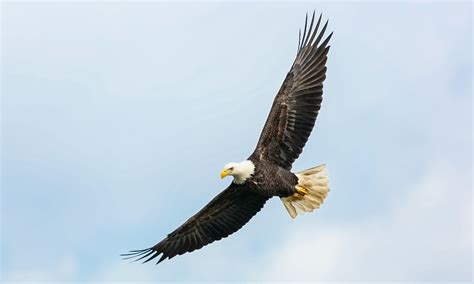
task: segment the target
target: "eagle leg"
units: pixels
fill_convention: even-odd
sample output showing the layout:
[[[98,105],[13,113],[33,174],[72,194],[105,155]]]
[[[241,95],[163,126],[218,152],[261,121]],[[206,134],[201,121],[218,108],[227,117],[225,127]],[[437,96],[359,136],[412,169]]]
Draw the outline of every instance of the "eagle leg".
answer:
[[[296,185],[295,188],[295,192],[292,196],[298,199],[302,199],[306,194],[309,194],[309,191],[304,187],[300,185]]]

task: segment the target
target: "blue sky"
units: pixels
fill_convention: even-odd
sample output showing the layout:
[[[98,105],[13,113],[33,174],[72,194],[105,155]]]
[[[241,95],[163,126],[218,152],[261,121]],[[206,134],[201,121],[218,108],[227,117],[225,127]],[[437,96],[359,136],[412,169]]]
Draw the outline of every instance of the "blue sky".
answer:
[[[241,281],[470,281],[472,269],[472,3],[391,2],[283,3],[110,3],[90,2],[84,3],[2,3],[2,102],[1,279],[8,281],[155,281],[160,280],[199,281],[218,280]],[[239,232],[202,250],[155,265],[121,262],[120,253],[153,245],[193,214],[230,183],[217,177],[224,164],[245,159],[253,150],[272,101],[295,56],[299,28],[303,25],[305,13],[314,10],[330,20],[328,29],[333,31],[323,103],[314,133],[294,167],[296,171],[326,162],[328,166],[332,191],[321,210],[292,220],[278,199],[271,200],[257,216]]]

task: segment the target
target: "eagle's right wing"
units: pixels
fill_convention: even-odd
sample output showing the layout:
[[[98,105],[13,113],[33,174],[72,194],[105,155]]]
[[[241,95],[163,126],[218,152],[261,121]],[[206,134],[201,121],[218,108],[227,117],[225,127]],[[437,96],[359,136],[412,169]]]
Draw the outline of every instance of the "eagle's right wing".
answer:
[[[313,31],[313,25],[315,17],[314,12],[308,31],[306,18],[303,37],[299,42],[297,56],[278,93],[274,100],[272,107],[255,150],[251,157],[269,161],[289,170],[295,160],[300,154],[311,133],[322,102],[323,84],[326,77],[326,64],[329,48],[328,43],[333,33],[321,42],[327,26],[327,21],[318,35],[318,29],[321,22],[321,15]]]
[[[231,184],[227,189],[222,192],[213,199],[202,209],[164,239],[152,247],[141,250],[134,250],[121,256],[127,258],[137,258],[137,260],[147,259],[143,262],[147,262],[157,257],[161,254],[161,258],[158,260],[157,264],[167,258],[169,258],[199,249],[208,244],[226,237],[231,234],[237,231],[251,219],[255,214],[261,210],[268,198],[257,193],[242,186]]]

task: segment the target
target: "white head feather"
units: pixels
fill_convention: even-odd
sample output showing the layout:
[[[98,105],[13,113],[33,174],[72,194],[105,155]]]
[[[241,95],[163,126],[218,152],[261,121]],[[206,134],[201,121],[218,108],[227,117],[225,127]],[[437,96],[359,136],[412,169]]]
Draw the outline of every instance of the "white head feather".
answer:
[[[230,163],[226,165],[225,164],[224,171],[225,169],[228,173],[228,174],[233,176],[234,177],[233,182],[237,184],[242,184],[249,178],[253,175],[255,170],[255,166],[252,161],[248,160],[244,161],[239,163]]]

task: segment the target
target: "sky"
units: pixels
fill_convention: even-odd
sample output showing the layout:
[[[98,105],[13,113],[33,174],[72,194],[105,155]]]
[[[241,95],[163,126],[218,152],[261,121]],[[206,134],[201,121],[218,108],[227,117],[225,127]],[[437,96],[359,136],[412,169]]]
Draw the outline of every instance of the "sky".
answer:
[[[199,281],[472,281],[472,4],[468,2],[393,2],[218,3],[96,2],[57,3],[51,2],[3,2],[1,10],[1,281],[14,282]],[[328,31],[333,31],[322,105],[313,134],[293,168],[296,172],[325,162],[330,174],[331,191],[322,208],[292,220],[277,197],[269,201],[264,209],[236,234],[199,250],[156,265],[124,262],[118,254],[156,244],[228,185],[230,180],[219,180],[219,172],[227,162],[245,160],[252,152],[275,95],[295,57],[299,28],[303,26],[305,13],[314,11],[329,20]]]

